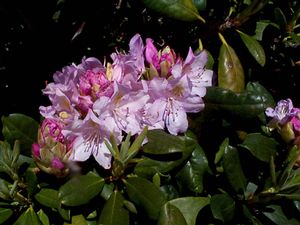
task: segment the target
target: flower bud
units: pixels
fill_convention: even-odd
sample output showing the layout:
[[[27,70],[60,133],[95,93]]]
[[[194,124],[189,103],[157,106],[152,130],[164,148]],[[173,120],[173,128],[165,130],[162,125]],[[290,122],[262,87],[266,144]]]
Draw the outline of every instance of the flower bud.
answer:
[[[293,128],[293,126],[291,122],[289,122],[285,123],[285,124],[281,126],[281,128],[279,132],[283,140],[287,143],[289,143],[295,139],[295,134]]]
[[[53,119],[45,119],[42,123],[38,131],[38,143],[34,143],[32,146],[32,155],[38,167],[43,171],[50,174],[54,175],[58,177],[63,177],[69,174],[69,169],[67,166],[69,157],[71,153],[70,149],[70,145],[66,143],[63,135],[61,132],[63,126],[60,122]]]

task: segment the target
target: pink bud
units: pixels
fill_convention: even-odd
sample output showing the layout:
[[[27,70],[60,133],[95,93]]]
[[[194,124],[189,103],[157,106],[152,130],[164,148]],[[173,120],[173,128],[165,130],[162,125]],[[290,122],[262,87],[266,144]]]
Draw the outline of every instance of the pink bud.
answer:
[[[34,157],[39,158],[40,158],[40,148],[39,144],[35,143],[33,143],[32,146],[32,153]]]
[[[64,168],[65,166],[64,165],[58,157],[54,157],[52,160],[51,164],[53,168],[59,169],[60,170]]]

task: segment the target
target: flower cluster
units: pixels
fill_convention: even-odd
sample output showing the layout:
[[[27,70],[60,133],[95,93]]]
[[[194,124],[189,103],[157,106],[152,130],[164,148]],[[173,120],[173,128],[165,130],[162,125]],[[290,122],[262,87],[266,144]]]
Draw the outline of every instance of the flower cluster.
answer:
[[[80,64],[67,66],[53,76],[54,82],[48,84],[42,92],[50,98],[51,106],[40,106],[40,112],[48,125],[41,125],[41,130],[46,126],[48,130],[46,136],[50,135],[56,142],[66,145],[64,152],[68,155],[68,160],[75,161],[86,161],[92,154],[101,167],[107,169],[111,167],[111,154],[105,143],[113,135],[119,145],[125,133],[133,135],[140,133],[146,125],[150,129],[166,129],[169,133],[176,135],[185,132],[188,127],[187,113],[196,113],[204,109],[204,103],[202,98],[206,93],[206,87],[212,85],[212,79],[213,71],[205,68],[207,60],[207,53],[203,51],[195,55],[190,47],[185,60],[180,57],[168,46],[159,51],[155,46],[152,39],[148,38],[145,45],[138,33],[130,40],[128,53],[122,52],[115,52],[111,54],[112,62],[101,63],[97,58],[83,58]],[[50,160],[51,167],[64,168],[64,157],[58,157],[55,153]],[[46,145],[44,139],[33,146],[33,154],[35,158],[41,159],[40,152]],[[41,131],[43,137],[45,133]]]

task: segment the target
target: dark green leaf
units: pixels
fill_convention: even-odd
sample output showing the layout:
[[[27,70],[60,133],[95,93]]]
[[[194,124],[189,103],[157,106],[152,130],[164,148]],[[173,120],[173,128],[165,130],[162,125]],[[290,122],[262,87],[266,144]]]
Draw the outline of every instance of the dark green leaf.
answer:
[[[232,187],[236,192],[242,193],[244,194],[246,189],[247,181],[242,169],[237,149],[229,145],[225,148],[225,153],[223,159],[223,165],[224,171],[228,180]]]
[[[155,160],[150,158],[144,157],[142,161],[138,163],[135,168],[135,173],[141,176],[146,177],[151,179],[157,173],[166,173],[177,167],[187,160],[190,156],[194,150],[196,148],[197,144],[195,140],[191,138],[186,136],[182,137],[170,135],[161,130],[149,130],[148,133],[148,143],[144,147],[143,151],[148,153],[157,155],[157,156],[169,154],[173,156],[176,154],[181,157],[172,159],[171,157],[167,157],[171,159],[167,161],[164,157],[164,161]]]
[[[108,200],[105,204],[100,216],[99,223],[97,224],[114,225],[129,225],[129,212],[125,209],[123,205],[124,199],[121,193],[116,191],[114,192],[113,192]]]
[[[211,197],[210,204],[211,210],[213,215],[215,219],[218,219],[226,223],[232,220],[234,216],[235,207],[235,203],[234,201],[229,195],[225,194],[216,194]]]
[[[165,200],[163,195],[159,188],[149,181],[143,178],[137,177],[132,177],[124,181],[127,188],[127,192],[131,201],[132,201],[139,206],[144,209],[150,219],[154,219],[154,220],[158,219],[160,209],[163,204],[164,204]]]
[[[262,41],[263,37],[263,33],[266,28],[270,25],[279,29],[279,26],[276,24],[269,21],[258,21],[257,23],[256,21],[256,26],[255,35],[253,36],[256,40],[261,41]]]
[[[194,4],[192,0],[142,0],[147,7],[169,17],[180,20],[185,21],[193,21],[198,19],[202,21],[203,22],[205,22],[203,18],[199,15],[198,11]]]
[[[167,185],[162,185],[160,188],[161,192],[163,193],[164,197],[166,200],[167,201],[174,199],[179,197],[179,195],[178,191],[174,186],[170,184],[165,184]]]
[[[217,87],[209,87],[206,94],[204,98],[205,104],[207,109],[213,110],[220,111],[224,117],[228,117],[235,120],[240,119],[252,119],[257,117],[264,112],[267,107],[273,106],[273,101],[270,102],[269,93],[258,92],[259,90],[257,87],[256,91],[246,91],[242,93],[235,93],[229,90]]]
[[[173,205],[177,207],[184,217],[187,224],[188,225],[195,225],[196,223],[197,216],[200,210],[210,203],[210,198],[206,197],[183,197],[181,198],[174,199],[170,201],[169,200],[169,204]]]
[[[56,208],[55,209],[60,207],[60,201],[58,197],[58,191],[53,189],[43,188],[41,191],[34,196],[37,201],[41,204],[48,207],[52,208]]]
[[[75,177],[74,177],[62,186],[60,187],[59,192],[59,197],[61,201],[62,204],[69,206],[76,206],[81,205],[87,203],[93,198],[97,195],[99,194],[102,189],[105,182],[103,178],[99,177],[96,173],[90,172],[88,174]]]
[[[190,138],[186,138],[172,135],[167,133],[163,130],[158,129],[156,130],[152,130],[148,131],[147,136],[148,140],[147,144],[144,145],[143,150],[145,153],[156,154],[160,155],[160,154],[181,153],[186,152],[190,154],[195,145],[195,141]]]
[[[251,152],[251,154],[261,161],[269,163],[270,161],[271,156],[275,156],[279,146],[279,144],[275,139],[268,137],[261,135],[263,134],[257,133],[251,133],[246,136],[246,138],[242,144],[240,145]]]
[[[218,61],[219,59],[218,66],[218,87],[219,87],[230,90],[234,92],[238,93],[243,91],[245,86],[244,73],[244,71],[240,61],[234,49],[228,44],[227,43],[224,38],[221,34],[219,34],[221,39],[223,43],[220,49],[219,56]]]
[[[290,176],[290,175],[293,171],[294,166],[296,161],[298,158],[300,151],[296,145],[289,150],[288,155],[284,163],[285,167],[281,175],[280,175],[278,184],[279,186],[283,185]]]
[[[266,211],[263,211],[263,214],[267,217],[277,225],[285,225],[290,224],[289,221],[282,210],[280,206],[276,205],[269,205]]]
[[[28,116],[21,114],[10,114],[8,117],[2,116],[2,120],[3,128],[2,130],[4,138],[12,145],[13,145],[15,140],[19,140],[20,141],[22,153],[28,156],[32,155],[31,154],[31,146],[37,139],[37,133],[39,125],[35,120]]]
[[[13,215],[13,210],[8,208],[0,208],[0,224],[2,224],[9,218]]]
[[[196,193],[201,193],[203,190],[203,178],[205,174],[205,173],[209,171],[208,162],[204,152],[200,145],[197,145],[191,156],[185,166],[180,170],[176,176],[176,178],[182,185],[183,186]]]
[[[293,200],[298,200],[300,196],[300,172],[300,168],[299,168],[295,170],[292,170],[287,178],[283,184],[281,184],[280,189],[280,193],[284,193],[293,194],[297,195],[294,197],[299,196]],[[296,194],[295,192],[299,192],[299,193]]]
[[[18,219],[14,224],[15,225],[42,225],[37,215],[31,205]]]
[[[180,211],[177,207],[169,203],[166,203],[162,208],[159,218],[158,223],[158,225],[187,225],[187,224],[184,217]]]
[[[30,196],[36,191],[38,183],[37,175],[36,174],[33,170],[34,169],[30,167],[30,168],[27,169],[25,173],[25,176],[27,184],[27,189],[28,193]]]
[[[265,52],[263,48],[257,40],[250,36],[238,30],[237,30],[241,38],[251,54],[258,63],[262,66],[264,66],[266,61],[266,59]]]
[[[104,184],[103,188],[101,192],[101,196],[106,200],[108,200],[110,196],[113,192],[114,188],[115,187],[113,183],[109,183],[111,184]]]
[[[276,22],[279,26],[281,30],[285,31],[287,25],[287,21],[285,16],[281,9],[277,7],[277,8],[274,9],[275,19]]]

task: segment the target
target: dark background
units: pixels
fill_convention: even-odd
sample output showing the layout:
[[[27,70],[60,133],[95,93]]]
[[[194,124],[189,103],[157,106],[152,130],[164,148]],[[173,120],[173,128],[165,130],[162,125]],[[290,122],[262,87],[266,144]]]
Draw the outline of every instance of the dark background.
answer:
[[[188,47],[197,48],[198,38],[202,39],[205,48],[209,50],[217,61],[220,44],[216,34],[218,27],[226,16],[224,9],[229,7],[226,3],[215,0],[208,1],[208,8],[214,8],[214,11],[200,13],[203,17],[207,19],[208,23],[204,25],[197,22],[183,22],[164,17],[146,8],[140,1],[124,0],[120,2],[115,0],[67,0],[63,1],[49,0],[40,1],[36,0],[23,1],[19,0],[1,0],[0,5],[0,116],[12,113],[22,113],[39,120],[38,106],[43,105],[48,105],[48,100],[41,92],[47,82],[52,82],[52,76],[54,72],[71,63],[79,64],[83,56],[93,56],[99,58],[102,62],[105,56],[108,60],[110,54],[116,49],[128,49],[128,43],[133,34],[140,33],[143,39],[150,37],[159,45],[168,44],[184,57],[187,53]],[[249,79],[260,82],[269,90],[276,100],[290,96],[296,105],[300,106],[299,89],[300,76],[299,71],[299,66],[292,65],[290,57],[294,57],[294,61],[299,60],[299,47],[288,47],[278,43],[281,37],[277,30],[270,28],[265,31],[265,37],[262,43],[266,51],[267,57],[267,63],[264,68],[260,67],[247,52],[244,45],[239,45],[238,36],[231,36],[230,44],[234,46],[243,64],[252,69]],[[243,30],[252,33],[255,28],[255,19],[244,26],[249,30]],[[81,26],[83,26],[82,32],[72,40],[72,38]],[[266,9],[267,13],[272,13],[272,9]],[[58,17],[54,17],[55,13],[60,13]],[[218,69],[215,62],[215,72]],[[245,66],[246,74],[249,72]],[[267,17],[271,15],[259,15]]]

